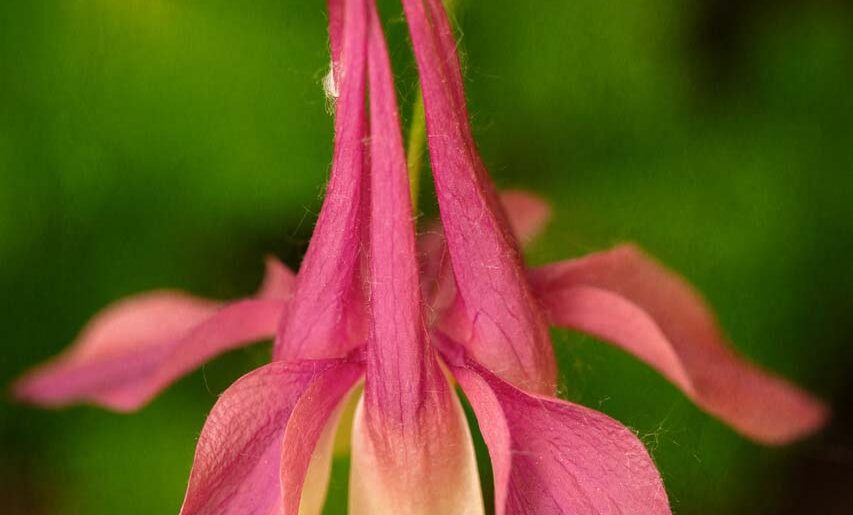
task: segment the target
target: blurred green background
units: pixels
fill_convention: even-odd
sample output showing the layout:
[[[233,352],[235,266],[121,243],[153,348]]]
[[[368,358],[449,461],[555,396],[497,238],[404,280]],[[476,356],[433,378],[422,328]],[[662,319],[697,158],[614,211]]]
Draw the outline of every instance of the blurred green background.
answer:
[[[662,378],[623,354],[583,336],[557,331],[554,336],[565,397],[602,410],[639,431],[660,467],[676,514],[848,514],[853,506],[853,377],[853,299],[853,8],[841,1],[505,0],[462,0],[459,21],[473,123],[484,158],[500,186],[528,188],[552,200],[557,218],[528,256],[535,263],[574,256],[632,239],[697,284],[717,310],[724,326],[742,352],[833,402],[836,418],[823,434],[792,447],[771,450],[748,442],[698,410]],[[311,232],[330,165],[332,125],[320,83],[328,62],[323,1],[132,0],[5,0],[0,9],[0,384],[62,349],[95,311],[121,296],[158,287],[177,287],[220,299],[251,292],[262,274],[262,255],[271,251],[296,268]],[[5,514],[177,514],[198,433],[210,406],[231,381],[268,359],[268,344],[230,353],[184,379],[135,416],[121,416],[86,407],[51,412],[0,403],[0,511]],[[387,0],[382,2],[406,117],[413,99],[414,70],[399,3]],[[328,513],[341,513],[345,502],[346,462],[337,461]],[[420,204],[427,215],[435,211],[427,190]]]

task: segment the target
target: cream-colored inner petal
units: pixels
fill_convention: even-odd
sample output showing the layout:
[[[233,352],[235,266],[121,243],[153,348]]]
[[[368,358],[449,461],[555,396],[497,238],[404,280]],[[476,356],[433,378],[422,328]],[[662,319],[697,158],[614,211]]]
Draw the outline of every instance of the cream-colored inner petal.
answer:
[[[472,437],[459,399],[452,393],[451,412],[435,432],[421,428],[405,428],[406,436],[374,434],[374,438],[386,436],[401,443],[397,456],[380,456],[366,427],[363,397],[359,400],[354,419],[352,438],[352,459],[349,488],[349,515],[483,515],[484,509]],[[427,425],[437,421],[424,421]],[[430,433],[434,436],[422,438]]]
[[[310,462],[302,492],[299,509],[299,515],[320,515],[325,505],[330,478],[332,459],[335,454],[336,438],[340,425],[351,425],[347,406],[352,405],[355,393],[361,391],[360,386],[356,386],[349,392],[329,419],[323,433],[318,441]]]

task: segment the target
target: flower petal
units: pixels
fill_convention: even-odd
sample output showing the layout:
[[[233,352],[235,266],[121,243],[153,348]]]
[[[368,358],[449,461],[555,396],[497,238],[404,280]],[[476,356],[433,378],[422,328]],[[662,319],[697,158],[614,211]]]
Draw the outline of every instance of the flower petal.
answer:
[[[57,358],[31,371],[14,385],[14,395],[21,400],[47,406],[62,406],[78,402],[91,402],[120,412],[138,409],[175,380],[220,353],[273,336],[278,322],[285,310],[291,275],[285,266],[270,258],[267,263],[267,275],[259,294],[262,298],[244,300],[222,307],[219,303],[190,296],[180,292],[164,291],[145,294],[116,303],[94,318],[72,346]]]
[[[767,444],[782,444],[809,434],[824,425],[828,411],[821,402],[781,378],[746,361],[732,349],[706,304],[683,279],[662,267],[634,246],[626,245],[613,250],[530,270],[531,281],[554,324],[586,332],[612,342],[658,370],[705,410],[720,418],[748,437]]]
[[[340,97],[336,105],[335,142],[332,170],[323,206],[297,279],[296,289],[290,307],[277,336],[274,352],[274,359],[293,359],[342,357],[364,342],[363,314],[359,309],[363,304],[361,285],[358,279],[360,248],[364,210],[362,195],[364,174],[366,123],[365,111],[366,75],[366,16],[362,4],[364,0],[343,2],[335,0],[330,4],[333,59],[337,62],[335,76],[340,78]]]
[[[297,513],[298,508],[283,501],[299,500],[300,492],[290,490],[282,497],[280,477],[285,476],[291,484],[301,485],[301,480],[305,478],[317,442],[335,408],[360,377],[362,366],[343,360],[292,362],[275,362],[255,370],[237,381],[223,393],[208,417],[199,440],[181,515],[268,515],[272,513]],[[303,432],[301,446],[282,445],[288,434]]]
[[[323,510],[326,501],[332,461],[336,451],[335,446],[340,430],[340,423],[343,417],[345,423],[352,424],[352,412],[347,413],[352,398],[358,390],[357,386],[336,381],[327,384],[319,383],[317,388],[312,388],[313,392],[307,392],[294,409],[287,427],[282,447],[281,470],[281,488],[283,496],[283,514],[296,513],[300,515],[319,515]],[[348,393],[341,398],[339,389],[343,387],[348,388]],[[313,455],[306,453],[305,448],[314,448]],[[348,413],[350,419],[345,419]]]
[[[349,490],[349,515],[475,515],[484,513],[484,509],[472,439],[459,400],[454,396],[449,399],[449,409],[438,410],[427,408],[422,411],[416,424],[396,425],[389,418],[379,424],[369,419],[362,399],[357,408],[353,426],[352,455]],[[391,413],[377,415],[384,418]]]
[[[458,319],[468,321],[467,327],[457,327],[453,336],[460,341],[482,362],[515,384],[539,393],[553,393],[556,382],[556,369],[547,328],[528,286],[516,242],[474,143],[464,104],[464,95],[452,31],[440,0],[403,0],[421,78],[429,138],[430,156],[440,210],[458,293],[457,304],[465,316]]]
[[[437,314],[447,308],[455,296],[456,291],[443,231],[440,223],[435,222],[420,237],[417,243],[420,260],[422,290],[427,303]],[[531,193],[518,190],[504,190],[499,193],[499,197],[514,235],[522,245],[528,244],[540,234],[551,217],[551,206],[543,199]]]
[[[499,193],[499,198],[513,233],[518,241],[523,245],[528,244],[542,232],[550,220],[552,215],[551,206],[542,198],[529,192],[518,190],[504,190]]]
[[[272,255],[268,255],[265,260],[266,267],[266,271],[264,279],[256,295],[257,298],[266,299],[273,299],[284,300],[289,299],[292,294],[295,283],[295,274],[285,265]]]
[[[370,273],[370,330],[367,351],[364,401],[356,411],[353,433],[350,491],[350,514],[388,515],[425,514],[480,514],[483,508],[471,437],[461,408],[439,366],[432,348],[427,344],[416,257],[412,210],[394,89],[386,47],[375,4],[371,0],[368,53],[370,86],[371,214],[369,255]]]
[[[491,456],[495,479],[496,515],[534,514],[541,515],[570,513],[580,515],[618,514],[623,515],[666,515],[671,514],[666,494],[658,472],[647,451],[634,433],[616,421],[599,412],[558,399],[527,394],[499,378],[482,366],[467,358],[461,365],[451,368],[473,407]]]
[[[330,51],[333,64],[333,69],[340,64],[343,44],[345,9],[346,0],[327,0],[328,21],[328,28],[330,43]]]

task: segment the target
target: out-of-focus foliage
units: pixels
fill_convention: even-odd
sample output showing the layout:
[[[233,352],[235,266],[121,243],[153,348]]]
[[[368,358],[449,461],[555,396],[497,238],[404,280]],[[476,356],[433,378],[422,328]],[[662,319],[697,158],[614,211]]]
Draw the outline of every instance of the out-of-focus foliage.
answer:
[[[836,420],[824,435],[788,449],[767,449],[751,444],[696,409],[667,383],[633,360],[589,338],[558,331],[554,335],[566,397],[600,409],[635,428],[649,445],[662,471],[676,514],[845,513],[851,501],[851,416],[843,411],[853,392],[849,377],[853,270],[853,12],[841,2],[537,1],[461,1],[460,22],[471,110],[480,146],[498,184],[540,191],[555,204],[556,221],[529,257],[535,263],[578,255],[626,240],[637,241],[697,284],[717,310],[725,328],[745,354],[835,402]],[[0,299],[3,383],[68,344],[88,317],[111,300],[142,290],[169,285],[224,299],[250,291],[262,273],[262,254],[271,250],[296,267],[313,225],[330,161],[332,125],[320,84],[327,62],[324,2],[191,0],[0,1]],[[180,504],[196,438],[215,397],[234,379],[267,359],[267,345],[229,354],[179,383],[142,412],[129,418],[84,407],[49,413],[6,403],[0,405],[0,505],[4,514],[175,514]],[[406,114],[413,99],[413,66],[398,2],[382,0]],[[329,513],[341,513],[345,504],[346,462],[336,464]],[[426,190],[420,205],[434,213]]]

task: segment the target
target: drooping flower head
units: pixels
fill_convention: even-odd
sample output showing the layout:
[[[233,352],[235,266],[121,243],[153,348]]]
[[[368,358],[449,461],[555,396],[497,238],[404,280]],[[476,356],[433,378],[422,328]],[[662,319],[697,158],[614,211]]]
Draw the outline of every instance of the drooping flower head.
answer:
[[[473,408],[493,463],[496,513],[669,514],[670,509],[660,476],[646,449],[632,431],[602,413],[555,398],[556,368],[547,324],[584,331],[612,342],[654,367],[702,407],[758,442],[784,443],[812,432],[824,422],[825,408],[807,394],[740,359],[728,345],[706,307],[688,285],[631,246],[534,269],[524,267],[520,244],[537,232],[547,217],[547,206],[530,195],[497,193],[477,152],[470,130],[454,34],[440,0],[403,0],[423,90],[431,162],[441,216],[440,230],[417,242],[392,73],[375,0],[330,0],[331,80],[339,94],[335,108],[335,152],[327,193],[306,257],[295,279],[282,265],[270,260],[267,280],[256,297],[223,306],[176,293],[155,293],[116,305],[96,319],[67,354],[26,377],[17,387],[18,396],[38,403],[58,405],[85,400],[118,409],[135,409],[180,375],[226,349],[275,335],[273,361],[238,380],[217,401],[201,433],[182,511],[183,515],[220,514],[320,513],[326,493],[332,443],[345,400],[364,382],[353,422],[349,512],[367,514],[480,513],[484,510],[470,432],[450,378],[454,378]]]

